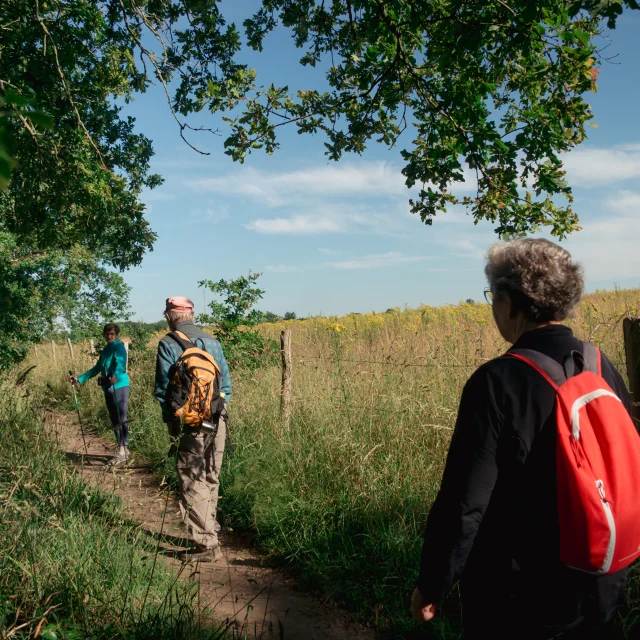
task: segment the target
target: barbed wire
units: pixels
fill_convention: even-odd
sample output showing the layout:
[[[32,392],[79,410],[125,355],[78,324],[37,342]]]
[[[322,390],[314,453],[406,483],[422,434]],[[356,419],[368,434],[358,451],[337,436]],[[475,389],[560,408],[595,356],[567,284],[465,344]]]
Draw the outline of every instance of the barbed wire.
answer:
[[[305,356],[298,359],[302,362],[307,359],[314,359],[326,362],[338,363],[336,362],[345,363],[370,364],[401,367],[448,368],[467,368],[480,366],[482,364],[490,360],[479,361],[475,363],[465,364],[461,363],[457,364],[429,363],[428,364],[420,363],[402,363],[390,361],[361,360],[347,359],[332,359],[321,356]]]
[[[358,411],[364,411],[370,413],[374,413],[387,415],[392,414],[398,415],[404,413],[420,416],[425,412],[416,410],[416,409],[406,405],[399,408],[385,408],[352,404],[348,403],[345,407],[349,410]],[[452,430],[452,427],[444,425],[432,424],[426,424],[423,426],[428,426],[433,428],[445,430]],[[299,399],[294,402],[294,406],[300,401]],[[294,407],[294,413],[296,413],[296,409]],[[311,404],[309,403],[303,403],[304,404]]]
[[[377,365],[404,367],[431,368],[469,368],[478,367],[492,360],[491,358],[470,363],[404,363],[389,361],[361,360],[349,359],[337,359],[327,358],[323,356],[310,356],[306,355],[299,358],[298,362],[304,362],[305,360],[312,359],[325,362],[338,363],[372,364]],[[623,367],[627,364],[623,362],[611,362],[612,366]]]

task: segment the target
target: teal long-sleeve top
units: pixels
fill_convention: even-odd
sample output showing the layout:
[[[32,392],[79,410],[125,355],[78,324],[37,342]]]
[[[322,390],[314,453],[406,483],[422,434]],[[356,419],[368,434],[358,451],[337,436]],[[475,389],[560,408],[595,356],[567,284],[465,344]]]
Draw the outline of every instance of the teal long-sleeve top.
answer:
[[[78,377],[78,382],[83,383],[97,375],[105,376],[112,375],[116,377],[116,381],[114,385],[115,390],[130,385],[130,380],[126,370],[127,354],[123,343],[117,339],[112,343],[106,345],[102,350],[95,366]]]

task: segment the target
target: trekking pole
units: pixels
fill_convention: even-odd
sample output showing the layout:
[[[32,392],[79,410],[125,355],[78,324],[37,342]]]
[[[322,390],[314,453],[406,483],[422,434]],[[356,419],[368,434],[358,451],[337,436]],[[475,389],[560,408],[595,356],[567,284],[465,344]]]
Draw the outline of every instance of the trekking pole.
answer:
[[[85,453],[88,457],[88,452],[85,437],[82,423],[77,395],[75,387],[76,382],[73,382],[72,385],[73,394],[75,406],[77,413],[81,432]],[[69,371],[69,375],[73,378],[74,377],[72,371]]]

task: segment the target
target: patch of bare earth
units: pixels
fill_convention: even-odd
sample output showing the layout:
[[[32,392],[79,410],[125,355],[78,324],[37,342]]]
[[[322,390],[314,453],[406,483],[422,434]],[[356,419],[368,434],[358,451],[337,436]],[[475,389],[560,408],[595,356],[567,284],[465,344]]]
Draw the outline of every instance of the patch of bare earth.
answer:
[[[176,571],[198,580],[200,605],[204,609],[213,609],[215,620],[228,622],[236,637],[265,639],[274,637],[289,640],[373,640],[379,637],[375,632],[348,622],[346,613],[297,588],[295,581],[270,565],[269,560],[232,532],[223,530],[220,536],[224,559],[215,563],[185,562],[176,557],[190,546],[188,535],[182,526],[176,496],[144,465],[133,459],[129,467],[109,467],[105,464],[115,451],[115,444],[106,438],[85,430],[86,453],[77,420],[73,414],[47,414],[46,423],[52,436],[56,438],[67,457],[87,482],[120,496],[130,516],[157,543],[160,557]]]

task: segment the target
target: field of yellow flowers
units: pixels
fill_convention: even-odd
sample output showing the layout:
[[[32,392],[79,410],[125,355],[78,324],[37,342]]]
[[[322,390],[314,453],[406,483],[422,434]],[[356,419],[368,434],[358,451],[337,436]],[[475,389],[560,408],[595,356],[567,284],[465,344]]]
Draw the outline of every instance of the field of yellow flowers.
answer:
[[[338,404],[343,412],[374,412],[382,407],[411,414],[417,424],[436,423],[444,416],[453,416],[463,384],[475,368],[505,351],[508,347],[496,330],[489,304],[462,304],[440,307],[421,307],[417,309],[394,309],[384,313],[352,314],[341,317],[319,317],[262,325],[262,331],[270,338],[277,339],[282,328],[291,330],[294,371],[294,411],[300,417],[319,411],[332,412]],[[622,330],[623,317],[637,315],[640,305],[640,289],[597,292],[586,296],[569,324],[579,338],[597,344],[626,376]],[[277,372],[262,372],[263,376],[273,376],[272,394],[278,393]],[[447,428],[452,422],[445,420]]]
[[[462,303],[438,307],[423,306],[416,309],[393,309],[383,313],[351,314],[340,317],[318,317],[285,321],[263,325],[263,331],[275,339],[283,328],[291,330],[297,345],[296,352],[301,357],[321,356],[327,352],[329,345],[334,345],[337,336],[347,356],[357,358],[375,356],[376,362],[388,359],[398,363],[439,363],[443,365],[454,363],[476,364],[499,354],[506,347],[494,326],[490,306],[483,303]],[[615,360],[615,354],[623,352],[622,337],[622,318],[636,315],[640,306],[640,289],[623,289],[612,291],[600,291],[586,295],[568,324],[580,338],[596,343]]]

